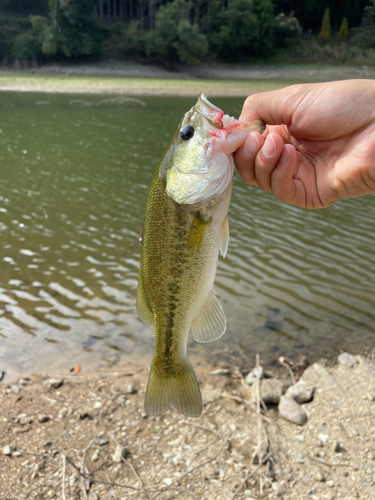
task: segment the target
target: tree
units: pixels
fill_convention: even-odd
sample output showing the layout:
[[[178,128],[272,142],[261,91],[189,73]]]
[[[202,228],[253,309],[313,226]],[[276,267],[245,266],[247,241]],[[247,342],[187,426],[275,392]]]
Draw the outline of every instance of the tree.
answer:
[[[340,28],[338,32],[338,38],[341,42],[345,42],[349,34],[348,21],[346,17],[344,17],[340,26]]]
[[[213,11],[210,15],[209,38],[210,44],[220,58],[232,62],[249,59],[251,57],[257,56],[261,53],[263,40],[260,35],[260,26],[256,15],[253,10],[253,0],[231,0],[228,5],[227,9],[220,9],[220,2],[212,2]]]
[[[330,12],[329,8],[326,8],[323,18],[322,23],[321,29],[319,35],[319,37],[323,43],[328,43],[330,40],[331,29],[330,24]]]
[[[161,7],[156,15],[155,22],[155,30],[145,35],[146,51],[147,56],[156,61],[168,66],[178,62],[191,63],[198,63],[206,53],[208,49],[206,36],[199,32],[199,25],[192,25],[189,19],[190,7],[184,0],[176,0],[173,2]]]
[[[285,47],[292,44],[292,43],[301,38],[302,33],[302,29],[297,18],[290,14],[287,16],[283,13],[281,13],[275,17],[274,22],[274,38],[276,47]]]
[[[370,4],[364,9],[364,15],[360,27],[353,29],[354,33],[351,42],[356,45],[364,49],[369,48],[375,49],[375,0],[370,0]]]

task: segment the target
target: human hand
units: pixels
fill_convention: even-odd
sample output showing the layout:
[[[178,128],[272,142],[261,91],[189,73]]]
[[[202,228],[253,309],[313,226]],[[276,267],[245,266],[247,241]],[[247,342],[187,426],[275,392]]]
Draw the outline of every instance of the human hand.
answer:
[[[375,82],[371,80],[350,80],[336,82],[296,85],[275,91],[252,95],[246,99],[239,121],[262,120],[269,124],[264,134],[250,133],[245,142],[235,153],[235,164],[243,180],[249,184],[256,184],[264,190],[269,191],[279,200],[306,208],[324,208],[343,198],[356,197],[375,192]]]

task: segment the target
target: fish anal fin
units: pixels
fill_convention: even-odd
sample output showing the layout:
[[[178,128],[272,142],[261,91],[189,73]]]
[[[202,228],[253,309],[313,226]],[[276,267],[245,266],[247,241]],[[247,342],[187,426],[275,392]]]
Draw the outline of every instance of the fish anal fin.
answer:
[[[198,383],[196,379],[195,374],[190,362],[187,358],[181,360],[174,368],[166,373],[163,369],[159,369],[157,356],[155,356],[152,363],[145,397],[145,413],[148,415],[158,415],[169,408],[173,406],[185,416],[192,417],[199,417],[202,411],[202,399]]]
[[[137,313],[142,322],[149,326],[153,326],[154,320],[153,314],[148,305],[144,291],[141,275],[140,275],[138,284],[137,297]]]
[[[190,252],[192,253],[199,249],[203,242],[208,226],[212,219],[210,218],[206,220],[201,215],[199,211],[198,211],[192,223],[189,234],[188,241],[188,247]]]
[[[221,229],[220,238],[220,245],[219,249],[222,256],[225,258],[228,249],[229,241],[229,227],[228,216],[226,216]]]
[[[197,342],[202,343],[212,342],[220,338],[225,333],[226,327],[226,318],[221,304],[215,294],[213,289],[205,305],[197,318],[193,322],[191,328],[192,335]]]

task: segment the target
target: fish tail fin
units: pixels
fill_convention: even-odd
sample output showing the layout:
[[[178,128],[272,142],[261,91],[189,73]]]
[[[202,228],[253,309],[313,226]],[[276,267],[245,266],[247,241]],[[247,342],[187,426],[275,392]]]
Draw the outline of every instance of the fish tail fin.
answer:
[[[187,358],[183,359],[173,367],[173,370],[166,372],[162,369],[158,369],[158,360],[156,355],[152,362],[145,398],[145,413],[148,415],[158,415],[170,407],[173,406],[185,416],[194,417],[200,416],[202,409],[202,400],[199,386],[194,371],[190,362]]]

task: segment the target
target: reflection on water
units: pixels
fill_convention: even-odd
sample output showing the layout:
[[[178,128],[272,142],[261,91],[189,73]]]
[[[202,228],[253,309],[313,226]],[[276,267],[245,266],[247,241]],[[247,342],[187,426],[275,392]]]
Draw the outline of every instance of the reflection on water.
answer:
[[[1,119],[0,130],[0,231],[1,235],[0,260],[0,369],[8,371],[37,370],[54,365],[67,368],[79,363],[92,367],[128,360],[148,363],[153,349],[153,333],[135,317],[135,298],[140,251],[138,241],[147,191],[156,165],[183,113],[194,103],[194,99],[151,97],[133,100],[95,96],[70,96],[2,93],[0,97]],[[281,354],[296,358],[301,354],[312,353],[315,357],[332,355],[342,349],[357,350],[374,342],[375,269],[373,221],[375,217],[375,200],[373,196],[341,202],[326,210],[307,211],[279,203],[267,193],[245,185],[236,177],[230,213],[230,245],[226,260],[220,260],[215,287],[227,314],[228,331],[224,338],[214,344],[201,346],[189,341],[191,355],[207,357],[225,350],[252,360],[257,351],[266,362]],[[227,112],[239,115],[242,103],[239,98],[215,100]]]

